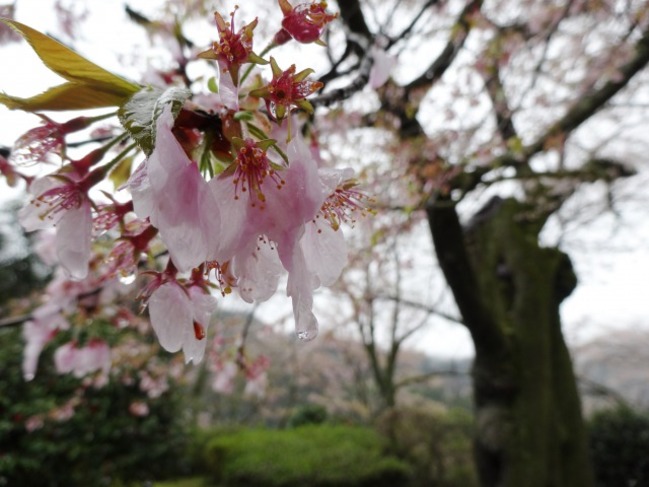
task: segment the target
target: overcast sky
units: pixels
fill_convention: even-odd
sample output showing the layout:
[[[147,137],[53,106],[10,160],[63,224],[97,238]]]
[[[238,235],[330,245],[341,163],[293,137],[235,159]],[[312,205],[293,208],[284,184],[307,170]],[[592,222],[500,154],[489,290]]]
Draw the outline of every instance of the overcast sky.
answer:
[[[621,219],[608,217],[582,230],[573,230],[564,238],[563,245],[572,257],[580,282],[575,292],[563,304],[562,313],[566,335],[571,342],[580,343],[597,334],[614,332],[616,328],[649,327],[647,307],[649,284],[649,228],[647,224],[647,212],[640,200],[629,204]],[[82,31],[81,50],[94,61],[112,70],[135,77],[135,71],[125,67],[111,51],[118,49],[127,54],[138,45],[147,45],[147,40],[138,29],[122,22],[122,2],[93,2],[89,23]],[[30,96],[56,83],[60,80],[44,68],[26,44],[20,43],[0,48],[0,60],[2,67],[0,78],[0,90],[17,96]],[[429,352],[447,356],[467,356],[472,354],[472,345],[465,330],[460,326],[440,322],[415,339],[412,345]],[[10,145],[23,132],[37,123],[35,116],[9,111],[0,105],[0,145]],[[40,30],[55,31],[52,15],[43,15],[50,0],[18,1],[17,19]],[[648,178],[642,174],[625,184],[623,190],[630,196],[646,193]],[[5,200],[20,193],[24,189],[12,190],[0,179],[0,199]],[[551,225],[545,236],[550,242],[558,237]],[[110,17],[118,20],[109,22]]]

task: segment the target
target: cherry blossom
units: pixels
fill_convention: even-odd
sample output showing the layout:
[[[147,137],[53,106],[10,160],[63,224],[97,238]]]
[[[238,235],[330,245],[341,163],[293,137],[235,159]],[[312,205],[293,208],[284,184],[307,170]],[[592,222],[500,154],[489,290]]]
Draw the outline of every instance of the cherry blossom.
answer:
[[[82,279],[86,277],[88,272],[88,264],[91,254],[92,218],[91,204],[87,194],[87,189],[76,174],[73,172],[67,175],[57,175],[36,179],[29,187],[30,192],[36,197],[19,212],[19,219],[26,231],[33,231],[56,227],[56,253],[60,263],[74,279]]]
[[[54,121],[42,114],[37,115],[43,120],[41,125],[30,130],[18,138],[15,143],[9,159],[14,164],[19,165],[27,165],[40,162],[48,162],[51,155],[57,155],[62,158],[65,156],[65,136],[84,129],[91,125],[98,118],[82,117],[78,117],[63,123],[59,123]]]
[[[61,313],[61,309],[56,303],[50,303],[37,308],[32,314],[32,319],[26,322],[23,328],[23,337],[26,343],[23,355],[23,362],[22,366],[24,379],[29,380],[34,378],[36,371],[40,354],[47,343],[53,339],[58,331],[69,328],[69,323]]]
[[[296,65],[291,65],[285,72],[280,68],[274,58],[271,56],[270,61],[273,77],[269,84],[259,89],[254,90],[249,94],[264,98],[270,113],[274,114],[275,118],[280,121],[290,112],[291,107],[295,106],[310,113],[313,113],[313,107],[307,99],[305,98],[323,87],[323,82],[307,80],[307,77],[314,72],[312,69],[305,69],[296,74]]]
[[[95,372],[100,372],[104,375],[107,375],[111,366],[111,356],[110,349],[105,341],[98,339],[91,339],[86,346],[79,347],[76,342],[68,342],[57,349],[54,354],[54,361],[57,372],[61,374],[65,374],[72,373],[75,377],[80,378]]]
[[[327,6],[327,2],[323,1],[310,3],[302,3],[294,7],[286,0],[279,0],[279,4],[284,16],[282,23],[282,29],[274,36],[274,42],[279,45],[288,42],[291,38],[301,43],[323,42],[319,39],[326,25],[337,17],[337,14],[331,14],[326,11]]]
[[[255,19],[243,27],[239,31],[235,31],[234,22],[235,10],[231,14],[231,21],[227,23],[217,11],[214,15],[219,35],[219,41],[213,43],[212,48],[199,54],[199,57],[207,59],[216,59],[223,72],[228,71],[235,86],[239,84],[239,70],[241,65],[248,62],[265,63],[265,61],[253,53],[253,32],[259,20]]]

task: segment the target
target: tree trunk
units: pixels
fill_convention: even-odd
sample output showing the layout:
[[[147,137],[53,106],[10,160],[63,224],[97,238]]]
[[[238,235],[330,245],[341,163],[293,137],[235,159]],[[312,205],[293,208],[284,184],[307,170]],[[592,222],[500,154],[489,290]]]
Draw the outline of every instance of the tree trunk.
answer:
[[[531,208],[512,199],[506,200],[495,198],[476,215],[466,229],[461,228],[454,204],[449,200],[438,200],[428,207],[428,216],[438,259],[475,344],[476,356],[473,369],[474,395],[477,428],[475,452],[480,482],[485,487],[587,487],[593,484],[577,387],[570,357],[561,332],[559,305],[574,289],[576,281],[569,258],[558,249],[539,247],[538,235],[546,217],[534,213]]]

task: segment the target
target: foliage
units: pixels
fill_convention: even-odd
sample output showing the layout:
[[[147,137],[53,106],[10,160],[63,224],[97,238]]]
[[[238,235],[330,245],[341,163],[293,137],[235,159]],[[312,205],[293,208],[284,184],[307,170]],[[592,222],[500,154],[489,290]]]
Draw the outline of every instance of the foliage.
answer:
[[[370,486],[374,487],[402,485],[408,480],[409,468],[405,463],[385,453],[385,443],[375,431],[362,427],[322,425],[310,425],[293,429],[277,430],[252,429],[227,434],[217,435],[208,445],[206,456],[214,477],[229,486],[246,486],[285,487],[310,485],[314,487],[337,486]]]
[[[454,409],[449,411],[435,410],[430,407],[412,407],[406,408],[394,408],[385,412],[378,420],[378,429],[390,439],[392,451],[413,466],[413,486],[458,487],[469,487],[477,485],[476,473],[472,463],[472,441],[474,428],[472,416],[466,410]]]
[[[640,486],[649,485],[649,414],[635,412],[628,408],[619,408],[614,410],[604,411],[595,415],[590,422],[590,447],[597,485],[602,487],[615,486]]]
[[[327,420],[328,414],[327,409],[320,405],[310,404],[299,407],[291,416],[288,421],[288,426],[293,427],[297,427],[310,424],[319,424],[323,423]]]
[[[25,382],[19,371],[23,345],[20,338],[20,329],[0,329],[0,361],[3,365],[3,373],[0,382],[0,485],[48,486],[105,485],[110,481],[120,478],[130,481],[160,478],[184,472],[183,455],[186,439],[183,433],[180,412],[181,401],[178,392],[168,392],[153,401],[135,385],[110,383],[102,388],[86,387],[82,381],[70,375],[57,375],[51,367],[43,367],[32,382]],[[132,412],[131,405],[138,402],[147,402],[148,414],[140,416]],[[54,347],[49,346],[41,362],[49,362]],[[69,407],[74,403],[74,414],[68,417]]]

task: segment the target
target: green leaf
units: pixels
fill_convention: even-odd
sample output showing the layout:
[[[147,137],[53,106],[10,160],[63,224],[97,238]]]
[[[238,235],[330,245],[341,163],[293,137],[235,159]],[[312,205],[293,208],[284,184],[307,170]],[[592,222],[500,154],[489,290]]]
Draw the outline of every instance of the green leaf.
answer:
[[[141,88],[137,85],[110,72],[91,62],[69,48],[50,37],[14,20],[6,18],[0,18],[0,22],[5,23],[23,37],[31,46],[47,67],[67,80],[73,82],[102,88],[102,91],[110,92],[116,95],[121,95],[123,100]]]
[[[20,109],[26,111],[55,110],[65,110],[88,109],[106,107],[119,105],[124,102],[124,97],[109,91],[105,91],[101,88],[92,86],[74,83],[65,83],[61,85],[53,87],[42,93],[29,98],[24,98],[14,97],[6,94],[0,93],[0,102],[11,109]]]
[[[122,124],[128,131],[133,139],[146,155],[150,155],[155,145],[155,138],[156,122],[166,105],[171,104],[174,118],[177,116],[183,104],[192,93],[185,89],[173,87],[164,91],[157,88],[147,87],[134,94],[118,111],[118,115]]]
[[[21,23],[11,19],[0,17],[0,21],[14,30],[28,42],[47,67],[69,82],[53,87],[42,93],[29,98],[20,98],[0,93],[0,102],[12,109],[21,109],[26,111],[49,110],[71,110],[96,108],[121,105],[134,93],[141,89],[138,85],[128,81],[96,65],[57,41]]]

